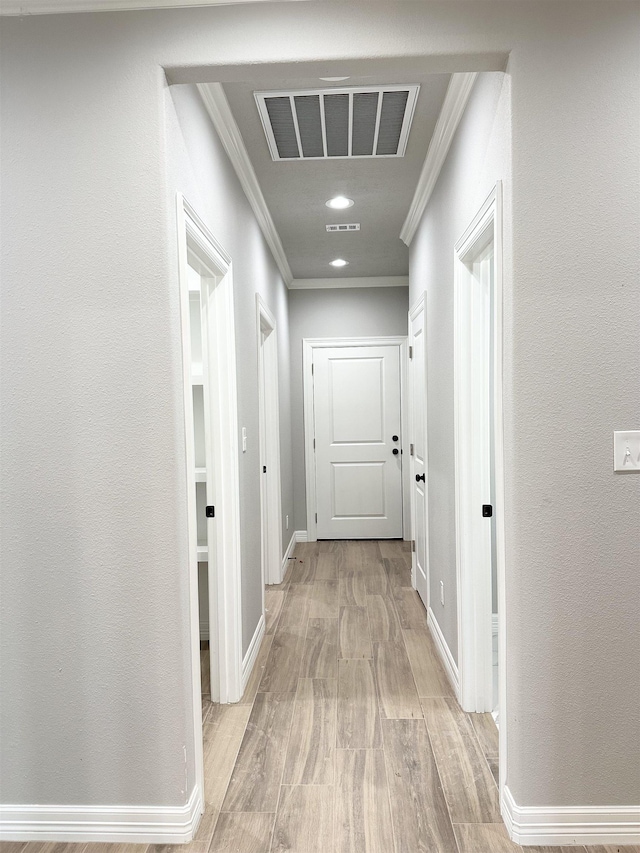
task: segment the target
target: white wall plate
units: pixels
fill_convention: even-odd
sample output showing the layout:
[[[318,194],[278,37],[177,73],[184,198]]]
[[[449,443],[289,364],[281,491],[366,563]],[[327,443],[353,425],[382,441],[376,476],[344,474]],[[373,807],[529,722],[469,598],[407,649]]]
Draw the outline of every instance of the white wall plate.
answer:
[[[614,431],[614,471],[622,473],[633,472],[640,472],[640,430],[633,431]]]

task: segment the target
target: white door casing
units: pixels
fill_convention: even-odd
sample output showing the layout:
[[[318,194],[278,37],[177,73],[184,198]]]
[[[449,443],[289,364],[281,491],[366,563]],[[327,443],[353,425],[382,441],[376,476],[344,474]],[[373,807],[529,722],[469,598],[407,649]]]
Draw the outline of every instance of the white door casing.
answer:
[[[495,525],[495,557],[497,576],[498,620],[498,706],[500,710],[500,762],[499,783],[501,794],[506,783],[507,754],[506,627],[503,416],[502,395],[503,380],[502,365],[503,342],[502,313],[502,187],[499,181],[456,245],[454,253],[454,359],[456,543],[460,701],[464,710],[474,712],[493,711],[492,659],[491,518],[483,518],[482,505],[491,503],[491,462],[493,458],[494,489],[493,518]]]
[[[400,347],[396,344],[324,348],[315,350],[313,361],[314,387],[314,412],[316,463],[317,537],[327,539],[374,538],[401,538],[403,534],[402,519],[402,432],[401,428]]]
[[[193,439],[194,423],[192,390],[189,291],[189,265],[201,274],[202,299],[203,358],[206,356],[208,432],[207,471],[208,501],[215,506],[215,519],[207,520],[211,564],[216,570],[209,579],[210,633],[212,655],[218,658],[212,670],[218,683],[211,688],[221,703],[238,701],[241,696],[241,675],[242,659],[240,595],[241,591],[239,477],[237,417],[236,361],[232,266],[231,260],[183,196],[177,194],[178,251],[183,359],[186,466],[187,513],[189,532],[189,556],[191,647],[195,740],[198,784],[203,777],[202,768],[200,645],[198,601],[198,569],[195,453]]]
[[[428,611],[429,605],[429,574],[428,511],[428,460],[427,442],[426,331],[425,313],[426,309],[426,294],[423,294],[409,313],[409,337],[411,352],[409,363],[409,436],[411,460],[410,471],[411,504],[413,539],[415,543],[412,562],[413,574],[412,581]]]

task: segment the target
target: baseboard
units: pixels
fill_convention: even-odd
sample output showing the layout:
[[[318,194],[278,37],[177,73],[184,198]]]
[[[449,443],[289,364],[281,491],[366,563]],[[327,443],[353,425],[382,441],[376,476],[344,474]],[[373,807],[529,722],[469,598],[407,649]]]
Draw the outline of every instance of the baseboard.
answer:
[[[291,539],[288,546],[283,558],[282,565],[282,573],[281,578],[284,578],[288,567],[288,559],[292,556],[295,545],[297,541],[297,534],[295,530],[292,534]]]
[[[262,640],[264,636],[266,627],[265,619],[264,615],[262,615],[257,626],[250,644],[242,662],[242,694],[244,692],[257,658]]]
[[[566,807],[540,807],[518,806],[506,785],[503,790],[501,804],[502,815],[511,839],[522,846],[628,845],[640,843],[640,806]]]
[[[307,542],[308,540],[308,534],[306,530],[297,530],[299,531],[295,531],[296,542]]]
[[[458,668],[434,614],[430,607],[428,610],[428,625],[435,643],[438,652],[455,693],[456,698],[459,700],[460,696],[460,690]]]
[[[147,844],[179,844],[189,842],[194,835],[204,808],[202,792],[196,785],[186,805],[173,807],[136,806],[0,805],[0,840],[12,841],[109,842]]]

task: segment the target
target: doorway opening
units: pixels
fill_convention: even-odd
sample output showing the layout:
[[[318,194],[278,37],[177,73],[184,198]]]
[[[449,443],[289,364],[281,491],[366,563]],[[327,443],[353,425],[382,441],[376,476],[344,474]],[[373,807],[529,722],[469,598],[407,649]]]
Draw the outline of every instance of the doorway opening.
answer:
[[[241,695],[240,532],[235,345],[232,269],[231,260],[184,198],[177,195],[179,277],[182,337],[187,501],[193,703],[195,731],[202,732],[202,682],[209,683],[211,701],[222,703],[237,702]],[[196,785],[204,797],[202,740],[196,738]],[[201,674],[202,657],[208,658],[208,679]],[[201,655],[201,642],[209,645],[209,654]]]
[[[460,701],[464,710],[478,713],[491,712],[497,722],[506,702],[505,665],[506,645],[504,603],[505,599],[503,437],[502,412],[502,211],[501,185],[499,181],[455,246],[454,372],[455,430],[456,538],[458,606]],[[503,713],[500,728],[500,786],[504,784],[506,737]]]

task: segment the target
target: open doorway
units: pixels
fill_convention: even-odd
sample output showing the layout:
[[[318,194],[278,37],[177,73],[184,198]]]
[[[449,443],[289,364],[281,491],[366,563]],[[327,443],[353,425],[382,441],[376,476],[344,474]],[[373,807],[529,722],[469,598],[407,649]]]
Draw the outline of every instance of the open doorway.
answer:
[[[455,469],[456,499],[460,701],[465,711],[490,712],[499,722],[499,711],[504,702],[504,662],[506,649],[504,631],[504,563],[502,413],[501,214],[501,186],[499,182],[455,247]]]
[[[261,479],[261,540],[263,589],[265,584],[279,584],[282,580],[283,565],[282,560],[282,521],[280,465],[279,397],[278,388],[278,349],[276,323],[275,317],[257,293],[256,295],[258,346],[259,424]]]
[[[178,195],[179,274],[182,333],[190,592],[192,673],[195,732],[202,730],[202,702],[208,686],[210,701],[225,703],[238,701],[241,695],[240,536],[235,345],[232,272],[231,261],[184,198]],[[196,739],[197,783],[203,792],[203,757],[201,740]]]

